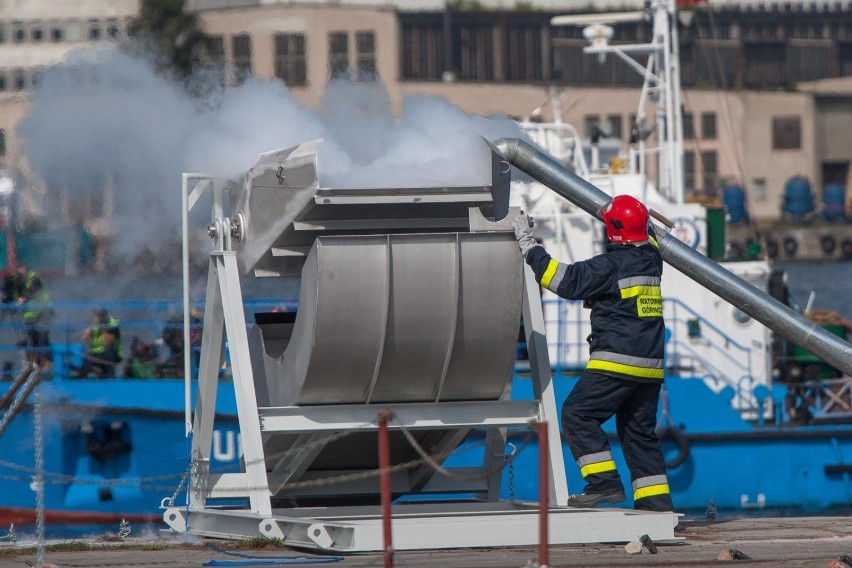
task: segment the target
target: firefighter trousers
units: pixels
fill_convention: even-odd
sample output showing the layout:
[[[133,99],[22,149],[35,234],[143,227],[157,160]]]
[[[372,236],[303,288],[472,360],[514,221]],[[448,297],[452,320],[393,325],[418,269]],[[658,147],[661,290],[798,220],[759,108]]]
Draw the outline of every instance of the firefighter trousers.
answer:
[[[573,456],[587,484],[583,493],[612,493],[624,490],[612,456],[610,446],[601,425],[615,415],[617,433],[631,477],[635,509],[658,511],[673,511],[672,502],[667,479],[664,460],[656,430],[656,420],[661,384],[628,380],[585,370],[562,406],[562,427]]]

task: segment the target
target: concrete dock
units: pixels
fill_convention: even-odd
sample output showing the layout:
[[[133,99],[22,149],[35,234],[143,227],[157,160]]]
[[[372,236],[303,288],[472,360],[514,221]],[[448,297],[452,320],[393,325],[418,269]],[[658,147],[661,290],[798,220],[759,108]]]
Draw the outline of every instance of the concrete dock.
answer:
[[[640,554],[629,554],[624,544],[584,545],[550,547],[550,567],[668,566],[705,567],[725,565],[846,568],[846,564],[837,558],[852,557],[852,517],[785,517],[781,518],[759,518],[709,522],[683,520],[676,531],[684,540],[677,544],[657,543],[657,553],[652,555],[646,547]],[[60,568],[79,567],[141,568],[274,565],[307,565],[333,559],[309,552],[269,546],[248,547],[243,543],[201,540],[163,532],[141,537],[131,537],[120,543],[99,541],[49,542],[45,550],[45,562]],[[393,564],[398,567],[523,568],[535,565],[539,553],[536,547],[521,548],[465,549],[396,553]],[[23,539],[15,543],[0,543],[0,567],[36,566],[37,554],[34,541]],[[384,566],[383,555],[371,553],[345,556],[333,565],[352,568]],[[750,558],[735,559],[728,553],[732,549]]]

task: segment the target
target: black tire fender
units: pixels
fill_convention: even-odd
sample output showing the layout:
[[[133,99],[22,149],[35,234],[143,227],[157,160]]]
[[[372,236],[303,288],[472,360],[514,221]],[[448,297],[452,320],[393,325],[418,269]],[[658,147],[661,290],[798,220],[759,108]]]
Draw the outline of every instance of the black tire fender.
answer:
[[[681,465],[688,459],[690,452],[689,442],[683,431],[676,427],[672,426],[667,426],[658,431],[657,434],[660,441],[667,440],[673,441],[677,444],[678,452],[675,457],[665,462],[666,469],[673,469]]]
[[[841,252],[844,258],[848,259],[852,259],[852,240],[848,239],[844,239],[841,243],[840,248],[841,246]]]
[[[823,235],[820,239],[820,245],[823,252],[828,255],[832,254],[835,250],[837,245],[836,239],[831,235]]]
[[[770,259],[776,259],[778,252],[778,242],[774,239],[771,238],[766,240],[766,252]]]
[[[782,246],[786,254],[791,257],[795,256],[798,249],[798,242],[794,237],[790,236],[786,236],[783,240]]]

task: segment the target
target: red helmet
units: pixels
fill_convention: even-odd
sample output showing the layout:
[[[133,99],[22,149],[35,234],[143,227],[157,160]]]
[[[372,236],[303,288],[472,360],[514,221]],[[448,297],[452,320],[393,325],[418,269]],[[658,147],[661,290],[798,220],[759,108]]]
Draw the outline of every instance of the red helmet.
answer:
[[[615,243],[628,243],[648,240],[648,232],[649,216],[647,208],[639,201],[630,195],[618,195],[609,203],[600,209],[601,216],[606,226],[606,234],[608,241]]]

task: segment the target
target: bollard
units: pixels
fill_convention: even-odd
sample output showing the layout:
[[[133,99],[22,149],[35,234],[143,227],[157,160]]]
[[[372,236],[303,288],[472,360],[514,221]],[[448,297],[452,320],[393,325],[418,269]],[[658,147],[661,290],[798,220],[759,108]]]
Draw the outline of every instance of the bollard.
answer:
[[[547,422],[537,422],[538,430],[539,458],[539,553],[538,562],[540,566],[548,566],[548,543],[549,539],[548,526],[549,498],[549,479],[548,474],[549,470],[548,453],[548,439]]]
[[[385,568],[393,568],[393,552],[391,518],[391,491],[390,468],[390,457],[388,421],[393,412],[386,409],[378,413],[378,445],[380,476],[380,485],[381,505],[383,520],[383,555]]]

